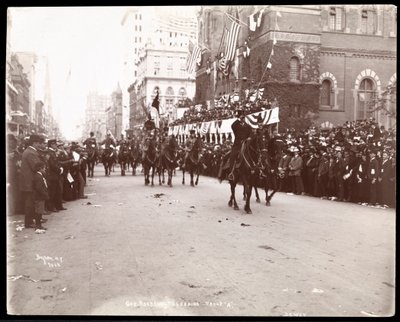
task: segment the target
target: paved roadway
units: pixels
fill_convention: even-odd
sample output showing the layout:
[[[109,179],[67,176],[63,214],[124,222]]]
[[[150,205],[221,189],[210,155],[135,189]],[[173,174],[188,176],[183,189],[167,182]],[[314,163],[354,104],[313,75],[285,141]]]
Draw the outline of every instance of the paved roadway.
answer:
[[[235,211],[228,207],[229,189],[227,182],[220,184],[215,178],[201,177],[198,187],[182,186],[180,171],[174,179],[174,188],[163,186],[145,187],[142,175],[120,177],[117,167],[110,177],[104,177],[101,165],[95,168],[95,178],[90,180],[86,189],[89,199],[65,203],[68,210],[47,216],[48,231],[44,234],[36,234],[31,230],[16,231],[22,216],[8,216],[8,302],[8,312],[12,314],[53,315],[125,315],[290,316],[388,316],[394,313],[394,287],[395,211],[391,209],[384,210],[302,196],[289,196],[283,193],[276,193],[270,208],[252,201],[253,215],[244,214],[243,201],[239,201],[240,211]]]

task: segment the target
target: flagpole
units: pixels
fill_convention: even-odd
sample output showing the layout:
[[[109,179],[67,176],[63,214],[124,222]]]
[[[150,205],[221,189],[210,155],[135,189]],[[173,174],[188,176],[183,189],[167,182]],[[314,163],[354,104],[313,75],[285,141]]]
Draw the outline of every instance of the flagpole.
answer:
[[[266,67],[265,68],[262,76],[256,90],[258,90],[264,77],[266,71],[267,71],[273,51],[275,45],[274,43],[276,39],[275,37],[276,37],[275,33],[278,28],[279,30],[277,23],[277,13],[275,16],[275,28],[273,32],[273,42],[270,55],[269,56]]]

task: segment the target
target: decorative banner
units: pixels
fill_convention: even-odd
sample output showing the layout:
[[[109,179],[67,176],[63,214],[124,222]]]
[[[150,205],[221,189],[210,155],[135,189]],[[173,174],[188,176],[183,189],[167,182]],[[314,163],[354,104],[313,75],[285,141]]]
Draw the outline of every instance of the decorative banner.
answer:
[[[232,133],[231,125],[237,118],[229,118],[231,119],[218,120],[207,122],[187,124],[186,126],[175,126],[173,132],[175,136],[175,128],[179,127],[181,130],[178,134],[188,134],[191,129],[195,129],[196,133],[200,133],[202,134],[209,133],[213,134]],[[278,123],[280,122],[279,117],[279,106],[271,109],[253,113],[246,116],[245,121],[253,128],[257,128],[258,124],[257,120],[260,115],[263,125],[268,125]]]
[[[211,125],[211,122],[203,122],[201,125],[200,132],[203,136],[204,135],[207,133],[208,133],[209,130]]]

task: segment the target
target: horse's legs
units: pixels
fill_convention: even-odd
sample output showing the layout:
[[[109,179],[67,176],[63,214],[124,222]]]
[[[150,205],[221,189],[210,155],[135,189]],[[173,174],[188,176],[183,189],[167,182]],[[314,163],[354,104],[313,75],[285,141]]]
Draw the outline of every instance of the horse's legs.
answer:
[[[168,184],[171,188],[172,186],[172,174],[173,170],[170,168],[167,169],[168,179]]]
[[[256,184],[254,187],[256,198],[256,202],[259,203],[260,203],[260,199],[258,191]]]
[[[250,201],[252,190],[252,186],[249,182],[245,182],[248,180],[244,180],[244,183],[246,191],[246,201],[244,209],[245,210],[247,214],[251,214],[252,212],[250,208]]]
[[[194,187],[194,183],[193,176],[194,178],[194,173],[191,169],[190,174],[190,184],[193,188]]]
[[[196,187],[198,184],[200,171],[199,168],[197,171],[197,175],[195,183]]]
[[[235,194],[236,181],[229,181],[231,190],[231,195],[230,200],[228,204],[229,205],[231,206],[233,201],[234,210],[238,210],[239,208],[236,201]]]
[[[162,170],[160,170],[158,174],[159,176],[159,185],[163,185],[161,184],[164,183],[164,178],[161,182],[161,176],[162,174],[160,173],[164,171]]]
[[[163,167],[161,168],[162,174],[162,179],[163,177],[162,182],[164,185],[165,181],[165,168]]]
[[[155,165],[151,166],[151,186],[154,186],[154,180],[155,166],[153,166]]]
[[[183,186],[185,183],[185,171],[183,168],[182,173],[183,177],[182,182]]]

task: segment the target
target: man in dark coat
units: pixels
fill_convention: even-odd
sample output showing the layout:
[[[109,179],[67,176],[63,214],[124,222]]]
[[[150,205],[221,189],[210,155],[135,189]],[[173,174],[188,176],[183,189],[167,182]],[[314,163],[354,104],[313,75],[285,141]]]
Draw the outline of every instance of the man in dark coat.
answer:
[[[19,187],[22,194],[22,199],[24,202],[25,224],[25,228],[35,228],[33,221],[35,214],[33,194],[33,177],[36,172],[34,166],[41,161],[38,150],[44,148],[44,138],[34,134],[30,136],[28,146],[22,154],[21,167]]]
[[[390,202],[391,188],[391,183],[394,178],[392,165],[390,159],[389,161],[389,156],[388,152],[384,151],[382,155],[382,163],[380,168],[380,172],[378,176],[378,203],[383,206],[389,206]]]
[[[60,177],[62,176],[63,168],[60,166],[57,155],[57,143],[56,139],[52,139],[48,141],[48,148],[49,158],[47,164],[48,164],[47,175],[46,179],[49,187],[49,191],[48,210],[55,212],[62,210],[67,210],[62,205],[62,196],[60,186]]]
[[[252,133],[252,127],[245,122],[245,116],[243,110],[238,110],[237,115],[238,119],[231,125],[231,128],[235,137],[231,152],[229,161],[230,167],[230,172],[228,176],[229,181],[234,179],[234,170],[236,165],[236,161],[240,151],[242,144],[246,139],[250,137]]]
[[[370,187],[369,190],[369,199],[368,203],[373,206],[377,205],[378,191],[378,178],[380,171],[379,163],[376,157],[376,152],[374,149],[370,149],[369,154],[370,159],[369,162],[367,173],[368,178]]]
[[[335,149],[336,153],[336,158],[334,168],[334,172],[335,180],[337,191],[337,201],[343,201],[344,199],[344,178],[343,178],[345,174],[345,162],[343,157],[342,156],[342,151],[340,147],[336,147]]]

